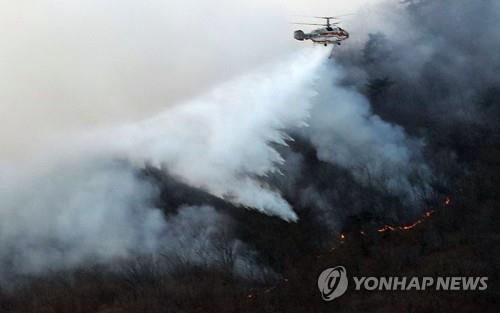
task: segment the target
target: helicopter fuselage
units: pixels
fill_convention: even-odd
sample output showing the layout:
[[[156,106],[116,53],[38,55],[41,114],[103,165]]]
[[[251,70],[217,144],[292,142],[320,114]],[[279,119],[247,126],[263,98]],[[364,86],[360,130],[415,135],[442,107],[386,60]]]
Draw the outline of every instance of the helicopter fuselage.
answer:
[[[343,41],[349,38],[349,33],[343,29],[339,27],[325,27],[327,28],[322,28],[314,30],[309,33],[305,33],[301,30],[296,31],[294,35],[295,39],[300,41],[309,40],[315,43],[320,44],[326,45],[330,44],[339,45]]]

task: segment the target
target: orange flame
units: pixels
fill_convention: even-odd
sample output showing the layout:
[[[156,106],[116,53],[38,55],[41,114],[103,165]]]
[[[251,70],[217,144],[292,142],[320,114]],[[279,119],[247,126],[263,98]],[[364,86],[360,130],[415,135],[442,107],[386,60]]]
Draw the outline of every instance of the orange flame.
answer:
[[[433,209],[432,211],[425,212],[422,216],[422,217],[412,224],[399,226],[384,225],[383,227],[377,230],[380,234],[381,233],[389,231],[408,231],[413,229],[420,224],[422,224],[425,220],[431,218],[434,213]]]

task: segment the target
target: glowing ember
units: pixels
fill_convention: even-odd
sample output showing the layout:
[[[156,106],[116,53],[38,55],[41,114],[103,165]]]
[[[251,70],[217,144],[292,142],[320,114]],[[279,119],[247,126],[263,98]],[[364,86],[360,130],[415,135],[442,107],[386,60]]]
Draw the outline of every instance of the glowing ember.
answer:
[[[451,197],[447,196],[446,198],[445,196],[444,203],[447,207],[448,206],[451,205],[452,201]]]
[[[341,240],[345,240],[346,238],[347,237],[343,234],[341,234],[340,237]]]
[[[424,213],[421,218],[412,224],[408,225],[398,226],[385,225],[381,228],[377,230],[380,234],[381,233],[389,231],[408,231],[414,229],[417,225],[422,224],[425,220],[430,218],[434,213],[434,211],[429,211],[425,213]]]
[[[378,232],[383,233],[381,232],[392,231],[396,230],[395,228],[389,225],[385,225],[384,227],[378,230]]]

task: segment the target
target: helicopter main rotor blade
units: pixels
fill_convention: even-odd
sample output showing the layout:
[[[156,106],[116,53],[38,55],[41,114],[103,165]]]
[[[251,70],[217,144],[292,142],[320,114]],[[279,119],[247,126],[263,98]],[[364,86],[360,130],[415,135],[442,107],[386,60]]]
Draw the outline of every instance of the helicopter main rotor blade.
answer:
[[[313,18],[326,19],[338,19],[342,17],[355,15],[353,14],[343,14],[345,15],[331,16],[314,16],[298,15],[294,15],[292,16],[301,17]]]
[[[295,17],[313,18],[328,19],[335,19],[335,17],[322,17],[314,16],[298,15],[292,15]]]
[[[308,23],[293,23],[292,24],[302,25],[306,25],[321,26],[328,26],[324,24]]]
[[[323,24],[307,23],[292,23],[290,24],[303,25],[307,25],[318,26],[322,26],[326,27],[329,25]],[[334,25],[338,25],[341,23],[330,23],[330,26]]]

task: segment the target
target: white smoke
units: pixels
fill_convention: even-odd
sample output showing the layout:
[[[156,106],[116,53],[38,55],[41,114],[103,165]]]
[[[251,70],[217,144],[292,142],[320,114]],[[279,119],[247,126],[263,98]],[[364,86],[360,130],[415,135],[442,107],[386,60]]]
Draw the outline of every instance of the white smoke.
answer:
[[[77,265],[87,260],[102,262],[118,257],[158,251],[167,245],[176,229],[175,220],[165,220],[159,210],[153,208],[153,201],[158,192],[155,187],[137,178],[136,168],[148,162],[164,167],[172,174],[189,184],[206,190],[217,196],[227,198],[232,202],[292,221],[297,218],[291,207],[279,194],[260,182],[258,178],[274,172],[277,164],[283,162],[281,156],[272,148],[272,144],[285,144],[285,129],[303,126],[308,117],[317,71],[326,58],[328,51],[323,49],[307,49],[273,66],[227,83],[192,101],[170,108],[155,118],[117,128],[104,129],[72,137],[59,136],[65,140],[51,145],[44,154],[36,157],[30,162],[17,162],[15,169],[4,164],[0,167],[2,174],[0,181],[0,263],[14,273],[38,273],[50,268],[59,269]]]
[[[388,187],[400,192],[407,189],[411,161],[415,153],[411,142],[400,128],[387,124],[371,113],[367,101],[360,95],[335,83],[342,71],[326,62],[328,49],[310,48],[295,54],[283,61],[224,84],[204,95],[185,103],[168,108],[158,116],[138,123],[86,133],[56,145],[38,161],[23,164],[16,172],[3,166],[0,184],[0,259],[3,264],[12,264],[18,273],[36,273],[51,268],[67,268],[91,259],[104,262],[113,258],[168,249],[184,243],[178,233],[186,229],[185,237],[190,235],[188,223],[193,222],[192,228],[197,229],[193,211],[209,216],[213,209],[182,209],[180,215],[166,220],[158,210],[153,208],[153,201],[158,192],[155,187],[136,177],[135,168],[147,163],[162,167],[186,183],[243,206],[290,221],[298,219],[295,212],[279,193],[263,183],[259,178],[275,172],[284,159],[272,146],[276,144],[286,145],[286,130],[299,128],[316,145],[320,159],[349,168],[362,164],[369,168],[371,175],[384,178]],[[185,255],[193,255],[186,247]],[[194,252],[202,248],[191,246]],[[211,234],[212,225],[206,229]]]
[[[270,277],[264,277],[273,274],[271,270],[262,265],[257,263],[257,253],[238,239],[234,238],[233,229],[234,225],[232,219],[209,206],[182,206],[176,215],[171,217],[167,222],[165,236],[169,239],[161,248],[162,255],[167,256],[170,261],[166,263],[173,268],[166,269],[175,271],[177,265],[186,266],[212,266],[224,271],[230,271],[249,280],[263,280]]]
[[[352,87],[344,87],[339,84],[344,74],[342,69],[333,62],[321,69],[320,74],[321,78],[316,86],[317,93],[311,113],[310,127],[303,130],[303,134],[315,145],[319,159],[351,170],[356,178],[365,184],[376,185],[408,202],[415,202],[428,188],[427,184],[431,174],[429,168],[423,161],[421,153],[424,143],[420,140],[409,137],[401,127],[385,122],[378,116],[374,114],[367,99]]]
[[[144,7],[135,1],[91,1],[81,4],[55,0],[33,3],[0,1],[1,45],[0,108],[9,114],[0,115],[2,152],[0,161],[0,263],[5,271],[16,273],[38,273],[46,270],[72,267],[88,260],[103,262],[133,254],[154,252],[163,249],[176,231],[176,223],[189,224],[188,216],[214,214],[214,224],[219,222],[212,209],[191,209],[175,218],[165,220],[160,211],[154,208],[153,201],[158,192],[155,187],[137,178],[136,169],[147,162],[162,167],[184,182],[239,205],[290,221],[297,221],[297,215],[279,193],[263,183],[261,178],[274,172],[283,159],[272,146],[286,142],[285,131],[311,124],[310,135],[322,158],[347,167],[365,144],[375,156],[367,161],[374,169],[406,164],[410,158],[405,135],[398,129],[369,116],[368,105],[348,91],[328,84],[328,72],[320,73],[329,51],[321,47],[302,50],[277,63],[269,63],[290,49],[290,33],[279,1],[268,8],[268,1],[218,2],[217,6],[192,1],[171,3],[150,0]],[[119,128],[116,124],[136,119],[136,114],[143,122],[129,122]],[[261,69],[241,76],[263,62]],[[312,104],[319,106],[308,119]],[[212,85],[229,80],[216,88]],[[23,161],[13,160],[22,155]]]
[[[4,171],[0,184],[0,262],[3,276],[14,273],[37,273],[51,268],[58,269],[77,265],[87,260],[102,262],[118,256],[126,256],[132,253],[148,253],[157,250],[164,226],[161,212],[151,208],[153,198],[157,192],[153,186],[137,179],[129,166],[123,162],[92,159],[86,159],[55,166],[19,169],[10,175]]]

